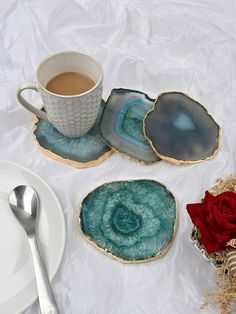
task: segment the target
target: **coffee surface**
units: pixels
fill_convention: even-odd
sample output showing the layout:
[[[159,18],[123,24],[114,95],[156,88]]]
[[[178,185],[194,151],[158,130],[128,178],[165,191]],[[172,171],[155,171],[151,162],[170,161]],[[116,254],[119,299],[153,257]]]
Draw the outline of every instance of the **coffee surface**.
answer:
[[[95,86],[95,82],[89,76],[79,72],[66,72],[56,76],[49,81],[46,86],[46,89],[51,92],[56,94],[63,95],[75,95],[83,93],[89,90],[93,87]]]

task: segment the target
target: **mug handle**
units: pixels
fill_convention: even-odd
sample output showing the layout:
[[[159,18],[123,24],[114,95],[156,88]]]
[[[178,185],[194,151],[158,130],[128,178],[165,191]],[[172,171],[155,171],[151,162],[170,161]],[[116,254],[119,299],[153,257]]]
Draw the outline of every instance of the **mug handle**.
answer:
[[[21,105],[28,110],[34,114],[41,119],[48,121],[50,121],[48,116],[47,113],[40,110],[31,105],[21,94],[23,91],[29,89],[39,92],[38,88],[35,82],[31,82],[29,83],[23,83],[20,87],[17,92],[17,98]]]

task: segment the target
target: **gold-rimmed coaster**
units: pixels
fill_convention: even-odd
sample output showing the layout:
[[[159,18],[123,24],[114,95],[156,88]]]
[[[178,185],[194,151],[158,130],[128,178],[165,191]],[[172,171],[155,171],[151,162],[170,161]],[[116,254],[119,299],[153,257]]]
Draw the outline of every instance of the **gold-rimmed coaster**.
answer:
[[[78,168],[82,168],[95,166],[99,164],[110,156],[113,152],[111,148],[104,142],[99,132],[98,123],[101,117],[99,116],[96,123],[90,131],[85,135],[79,138],[70,138],[65,136],[58,132],[55,128],[50,122],[39,119],[35,117],[33,124],[33,138],[37,143],[41,151],[46,155],[58,161],[72,166]]]
[[[140,179],[131,181],[120,181],[103,184],[88,194],[83,201],[78,216],[78,221],[82,234],[87,241],[101,251],[111,257],[123,263],[137,263],[149,261],[157,258],[165,254],[168,250],[175,236],[178,216],[176,202],[172,193],[162,184],[153,180]]]
[[[159,162],[160,158],[154,153],[151,147],[144,137],[143,130],[143,119],[146,114],[154,105],[154,100],[152,99],[146,94],[140,91],[120,88],[118,89],[113,89],[106,103],[101,119],[100,126],[101,134],[108,145],[118,152],[123,154],[130,158],[145,164],[153,164]]]
[[[148,112],[148,113],[144,119],[144,133],[146,138],[149,142],[155,152],[161,159],[166,160],[175,164],[187,164],[196,163],[213,157],[218,152],[220,144],[220,127],[201,104],[183,93],[177,92],[170,92],[162,94],[158,97],[152,110]]]

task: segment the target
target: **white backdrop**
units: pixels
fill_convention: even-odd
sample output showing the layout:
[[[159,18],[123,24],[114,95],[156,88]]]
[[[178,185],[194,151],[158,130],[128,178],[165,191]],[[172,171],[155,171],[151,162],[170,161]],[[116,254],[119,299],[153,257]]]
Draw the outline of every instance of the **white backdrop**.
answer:
[[[63,263],[53,285],[61,314],[169,314],[200,313],[199,306],[202,294],[215,286],[214,270],[209,263],[205,261],[189,240],[191,224],[185,208],[186,203],[199,200],[207,188],[219,177],[223,177],[235,171],[236,89],[236,1],[196,0],[169,1],[159,0],[67,0],[19,0],[12,5],[0,22],[0,93],[1,97],[0,112],[0,158],[15,161],[32,169],[46,180],[56,192],[64,209],[67,226],[67,246]],[[111,89],[117,87],[124,87],[141,90],[154,97],[161,92],[175,90],[185,92],[203,104],[223,128],[222,148],[214,159],[200,164],[178,167],[165,162],[152,166],[143,166],[116,153],[97,167],[79,170],[59,163],[42,155],[32,141],[32,115],[18,105],[15,94],[17,88],[24,80],[33,80],[35,66],[51,52],[74,49],[92,54],[102,63],[104,70],[104,99],[108,96]],[[82,199],[90,190],[107,181],[131,178],[152,178],[160,181],[167,185],[177,198],[180,210],[180,221],[176,239],[166,256],[156,261],[138,265],[123,265],[105,256],[84,242],[77,230],[76,221],[77,210]],[[38,314],[38,308],[35,304],[26,314]],[[215,308],[207,308],[203,313],[218,313]]]

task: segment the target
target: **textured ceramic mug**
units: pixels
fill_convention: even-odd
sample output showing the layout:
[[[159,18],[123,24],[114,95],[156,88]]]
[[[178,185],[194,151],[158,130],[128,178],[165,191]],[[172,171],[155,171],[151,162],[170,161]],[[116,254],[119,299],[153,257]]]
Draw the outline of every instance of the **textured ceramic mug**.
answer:
[[[103,73],[101,65],[88,55],[73,51],[66,52],[63,52],[50,56],[39,65],[36,72],[36,82],[30,83],[23,83],[17,92],[17,97],[22,106],[33,113],[40,118],[51,122],[59,132],[68,137],[78,137],[87,133],[93,126],[97,117],[100,107],[102,96],[102,85]],[[46,86],[50,79],[64,72],[80,72],[88,75],[95,81],[95,85],[89,90],[81,94],[69,96],[65,95],[59,95],[51,92],[46,89]],[[22,91],[29,89],[37,91],[41,95],[46,113],[32,106],[22,95]]]

